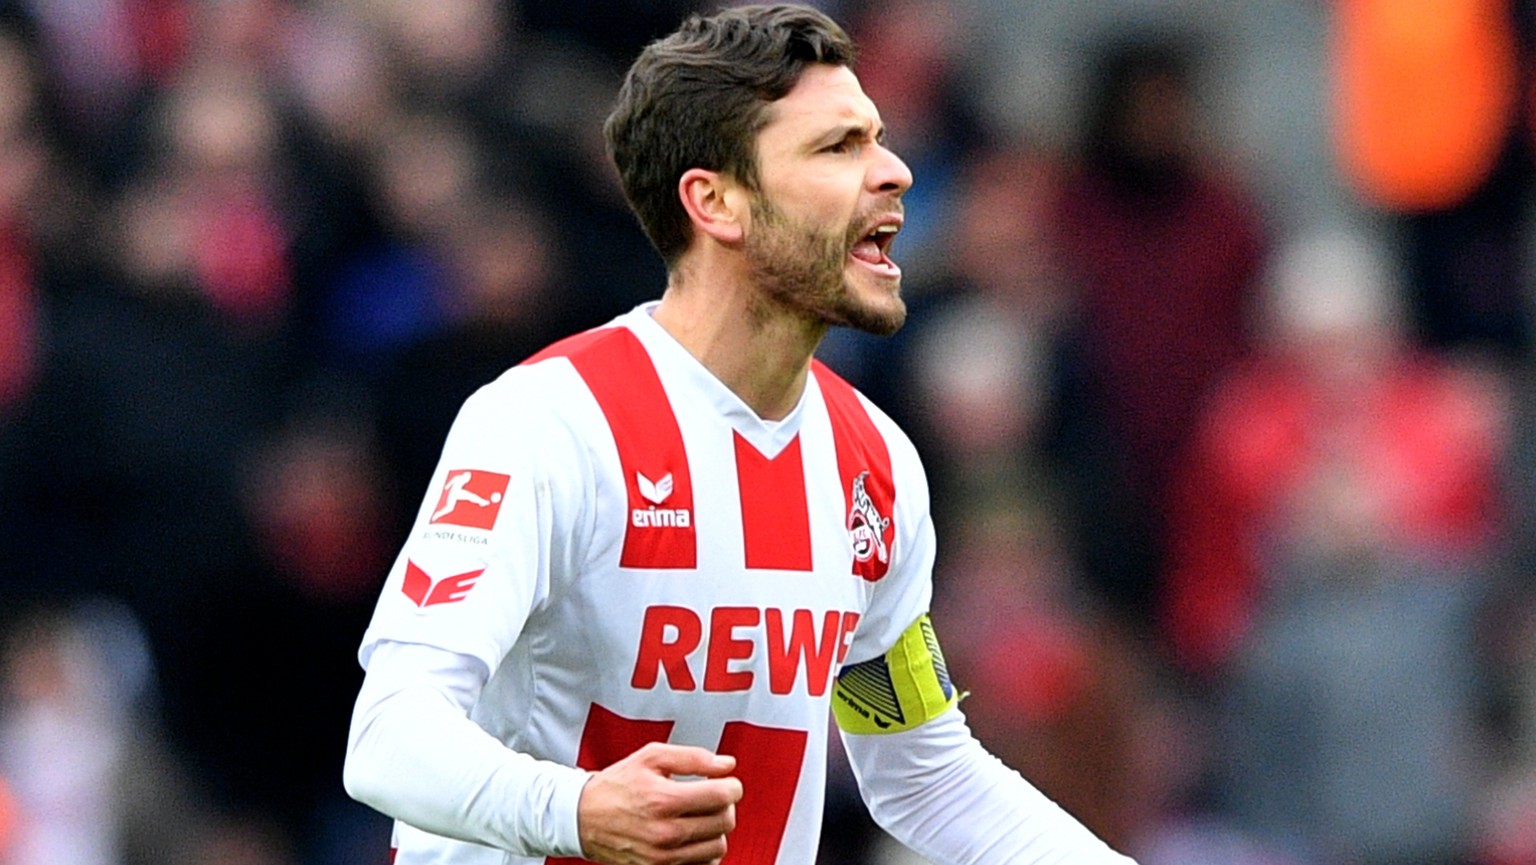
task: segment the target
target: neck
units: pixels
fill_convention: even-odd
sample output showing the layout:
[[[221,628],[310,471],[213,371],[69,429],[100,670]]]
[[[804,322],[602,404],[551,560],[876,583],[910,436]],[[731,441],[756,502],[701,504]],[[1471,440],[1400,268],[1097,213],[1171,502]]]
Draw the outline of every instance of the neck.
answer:
[[[672,272],[665,292],[653,319],[764,420],[781,420],[796,407],[804,390],[812,356],[828,327],[825,323],[800,317],[764,299],[743,274],[679,264]]]

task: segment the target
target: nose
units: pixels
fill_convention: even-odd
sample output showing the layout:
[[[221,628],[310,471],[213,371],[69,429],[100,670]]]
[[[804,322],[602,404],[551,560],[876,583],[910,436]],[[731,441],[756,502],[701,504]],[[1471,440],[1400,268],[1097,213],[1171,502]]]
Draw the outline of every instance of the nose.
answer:
[[[876,145],[876,159],[869,175],[869,183],[879,192],[901,195],[911,188],[914,180],[911,170],[903,160],[892,151],[881,145]]]

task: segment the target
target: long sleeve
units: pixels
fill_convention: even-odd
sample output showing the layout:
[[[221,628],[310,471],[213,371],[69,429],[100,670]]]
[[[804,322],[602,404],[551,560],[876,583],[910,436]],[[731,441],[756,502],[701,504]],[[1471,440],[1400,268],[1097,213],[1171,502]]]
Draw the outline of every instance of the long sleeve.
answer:
[[[343,779],[349,795],[418,829],[525,855],[579,856],[581,852],[577,824],[577,803],[589,773],[510,750],[467,717],[487,678],[485,668],[477,659],[424,645],[385,641],[374,647],[352,719]]]
[[[971,734],[960,710],[954,707],[941,716],[910,730],[882,735],[843,734],[844,744],[863,796],[876,822],[907,846],[932,861],[950,865],[1135,865],[1111,848],[1012,769],[985,750]]]

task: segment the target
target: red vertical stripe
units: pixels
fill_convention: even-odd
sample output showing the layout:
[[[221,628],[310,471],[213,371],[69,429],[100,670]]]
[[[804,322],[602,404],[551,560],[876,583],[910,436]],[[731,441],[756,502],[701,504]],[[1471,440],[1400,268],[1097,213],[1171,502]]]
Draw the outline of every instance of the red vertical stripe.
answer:
[[[727,837],[727,851],[721,865],[767,865],[776,862],[799,784],[808,735],[805,731],[759,726],[743,721],[732,721],[725,725],[717,752],[737,756],[737,765],[733,774],[742,782],[744,794],[737,806],[737,825]]]
[[[666,742],[669,738],[675,722],[630,719],[615,713],[593,702],[590,707],[578,750],[577,767],[591,771],[600,771],[628,756],[650,742]],[[545,865],[577,865],[588,860],[568,857],[547,857]]]
[[[888,572],[895,535],[894,512],[895,490],[890,454],[886,444],[853,387],[820,362],[814,361],[813,368],[831,419],[838,468],[847,507],[848,528],[852,537],[861,526],[883,521],[872,527],[882,542],[858,547],[853,563],[853,573],[873,582],[883,578]],[[861,480],[875,515],[864,514],[854,493]]]
[[[647,744],[654,742],[666,742],[669,738],[675,722],[670,720],[637,720],[624,717],[594,702],[590,707],[578,751],[577,767],[591,771],[600,771],[628,756]]]
[[[746,568],[811,571],[812,563],[807,497],[800,442],[798,434],[775,458],[769,459],[738,433],[733,433],[741,502]]]
[[[688,569],[696,568],[697,550],[690,472],[685,447],[675,415],[651,359],[636,336],[626,328],[604,328],[570,337],[535,355],[529,362],[562,356],[570,360],[597,401],[614,437],[627,490],[628,510],[620,566],[629,568]],[[649,487],[650,498],[642,493],[641,477]]]

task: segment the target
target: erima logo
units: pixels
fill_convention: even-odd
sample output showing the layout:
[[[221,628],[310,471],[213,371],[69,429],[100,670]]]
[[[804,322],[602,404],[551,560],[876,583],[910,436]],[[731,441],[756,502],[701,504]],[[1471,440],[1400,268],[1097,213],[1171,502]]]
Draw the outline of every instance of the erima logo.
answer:
[[[654,482],[639,471],[635,474],[638,490],[642,498],[651,503],[650,507],[633,509],[631,516],[632,525],[637,528],[667,527],[688,528],[691,524],[691,515],[688,509],[659,508],[674,492],[674,476],[669,472]]]
[[[642,497],[655,505],[660,505],[672,494],[674,487],[673,475],[669,473],[663,476],[659,481],[653,482],[641,473],[637,472],[636,477],[638,487]]]
[[[881,563],[887,562],[889,554],[884,535],[891,519],[881,516],[866,489],[865,480],[869,474],[867,470],[860,473],[852,483],[852,502],[847,524],[855,558],[859,562],[869,561],[875,555]]]
[[[402,584],[402,592],[420,608],[435,605],[462,601],[484,572],[485,567],[436,580],[412,561],[408,560]]]

